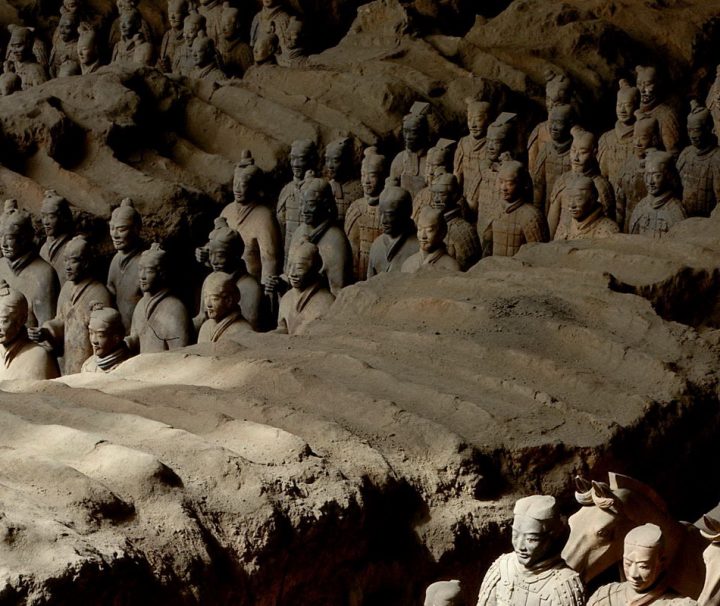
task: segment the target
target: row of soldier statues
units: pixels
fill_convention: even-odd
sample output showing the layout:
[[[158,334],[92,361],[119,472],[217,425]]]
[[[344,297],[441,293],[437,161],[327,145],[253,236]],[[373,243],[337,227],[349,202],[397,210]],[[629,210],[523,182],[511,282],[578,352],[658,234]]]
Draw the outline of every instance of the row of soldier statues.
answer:
[[[201,0],[196,7],[191,0],[169,0],[167,16],[170,28],[164,35],[158,49],[153,42],[152,31],[138,9],[138,0],[117,0],[117,18],[104,36],[97,19],[89,15],[79,0],[64,0],[58,24],[52,36],[51,51],[47,53],[45,44],[34,28],[17,25],[7,26],[10,34],[0,85],[0,93],[8,94],[40,84],[50,78],[93,73],[107,63],[132,67],[155,66],[165,72],[197,79],[208,78],[216,81],[242,76],[251,65],[277,64],[288,67],[302,66],[307,60],[302,41],[302,21],[285,10],[278,0],[264,0],[262,10],[253,18],[248,37],[243,29],[244,16],[238,8],[215,0]]]

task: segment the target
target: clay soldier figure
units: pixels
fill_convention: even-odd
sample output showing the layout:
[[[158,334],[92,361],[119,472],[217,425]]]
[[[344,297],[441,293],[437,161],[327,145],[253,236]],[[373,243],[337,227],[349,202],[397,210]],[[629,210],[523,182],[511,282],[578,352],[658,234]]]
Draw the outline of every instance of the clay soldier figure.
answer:
[[[691,145],[685,148],[680,155],[677,165],[683,188],[683,205],[687,216],[699,216],[708,217],[715,207],[720,199],[720,149],[712,132],[713,124],[710,112],[705,108],[692,101],[692,108],[687,120],[687,127]]]
[[[716,68],[716,77],[711,87],[706,101],[706,105],[712,116],[714,125],[714,131],[715,135],[720,136],[720,64]]]
[[[218,66],[216,53],[213,41],[208,37],[202,35],[196,37],[191,49],[193,58],[194,68],[189,77],[196,79],[207,79],[217,81],[226,79],[226,75]]]
[[[82,75],[94,73],[102,66],[99,58],[99,51],[96,31],[90,28],[85,27],[81,25],[79,31],[77,46],[77,51],[78,59]]]
[[[288,292],[284,294],[280,302],[277,332],[293,335],[301,331],[306,324],[321,317],[328,311],[335,299],[328,289],[324,287],[320,272],[322,262],[318,248],[308,241],[304,241],[292,249],[288,267],[288,278],[291,288]]]
[[[660,238],[675,224],[681,221],[686,217],[682,203],[675,195],[677,177],[674,162],[674,156],[669,152],[654,150],[649,150],[645,162],[645,179],[648,195],[640,201],[633,211],[630,220],[630,233],[646,235],[651,237]]]
[[[350,243],[353,259],[354,274],[357,280],[366,280],[370,250],[373,243],[383,232],[379,207],[379,196],[383,188],[386,160],[384,156],[378,154],[376,147],[370,147],[365,150],[361,166],[361,183],[364,196],[356,200],[349,207],[345,218],[344,229]]]
[[[111,295],[103,284],[91,277],[91,265],[94,257],[91,247],[83,237],[75,236],[65,248],[65,265],[66,281],[61,290],[58,300],[56,316],[39,327],[27,329],[30,339],[38,343],[49,342],[61,358],[61,369],[64,375],[78,373],[83,364],[93,352],[88,335],[88,326],[91,310],[91,303],[96,301],[106,306],[111,305]]]
[[[221,26],[223,6],[221,0],[199,0],[198,12],[205,18],[206,25],[205,30],[208,36],[216,46],[221,38],[222,24]]]
[[[550,197],[557,180],[564,173],[571,169],[570,148],[572,144],[571,130],[574,122],[572,107],[568,105],[557,105],[550,111],[548,125],[551,139],[539,148],[535,169],[532,176],[534,187],[534,204],[546,217],[549,211]]]
[[[267,294],[274,292],[282,265],[282,243],[279,226],[271,210],[260,202],[262,171],[252,163],[242,167],[238,165],[235,170],[233,184],[234,200],[224,208],[221,214],[227,221],[229,227],[237,231],[245,244],[243,259],[246,264],[248,273],[260,281]]]
[[[231,276],[223,272],[213,272],[208,277],[203,285],[203,297],[202,304],[208,317],[203,323],[198,334],[198,343],[215,342],[231,339],[236,336],[253,331],[250,325],[243,317],[239,305],[241,298],[235,279]]]
[[[429,128],[427,116],[430,107],[428,103],[415,102],[410,111],[403,119],[402,130],[405,149],[397,155],[390,165],[390,176],[399,180],[400,186],[410,192],[413,198],[426,184],[425,179],[426,171],[425,166],[429,135]]]
[[[447,228],[447,233],[445,240],[448,254],[456,260],[461,270],[465,271],[479,261],[481,257],[481,247],[476,228],[462,217],[462,211],[459,205],[460,195],[460,189],[455,175],[447,173],[437,177],[433,183],[431,189],[433,197],[430,207],[443,212]]]
[[[124,340],[125,334],[125,329],[120,313],[111,307],[107,307],[101,302],[91,302],[88,326],[88,336],[92,349],[93,354],[83,363],[80,372],[109,373],[130,357],[130,353]]]
[[[621,231],[628,233],[630,217],[636,205],[647,193],[645,182],[645,158],[648,150],[661,144],[658,123],[654,118],[644,118],[639,116],[634,126],[633,141],[633,155],[621,170],[618,180],[615,185],[616,193],[616,219]]]
[[[379,202],[383,232],[373,243],[370,251],[367,278],[371,278],[378,273],[400,271],[405,260],[420,250],[411,216],[412,206],[412,200],[409,192],[397,185],[392,177],[386,180],[386,185],[380,195]]]
[[[680,143],[682,138],[679,118],[675,109],[668,104],[661,101],[659,94],[660,84],[656,67],[637,66],[636,70],[637,78],[637,87],[640,93],[640,114],[644,117],[653,117],[658,121],[661,139],[664,149],[676,156],[680,153]]]
[[[192,56],[192,46],[196,38],[205,31],[205,18],[201,15],[195,12],[190,12],[184,21],[183,28],[183,38],[182,42],[176,45],[172,68],[172,73],[176,75],[189,76],[192,72],[194,68],[194,60]]]
[[[442,211],[425,206],[421,211],[417,221],[417,237],[420,250],[406,259],[402,266],[401,271],[405,273],[414,273],[425,267],[454,271],[459,271],[460,267],[457,261],[448,254],[444,241],[447,235],[447,226]]]
[[[491,221],[483,234],[482,243],[484,256],[514,256],[525,242],[547,242],[549,238],[546,218],[537,207],[527,202],[530,192],[530,180],[526,169],[522,163],[512,160],[505,155],[498,176],[500,194],[504,205],[503,212]]]
[[[41,258],[52,265],[58,277],[60,287],[65,283],[65,273],[64,250],[73,233],[73,217],[67,200],[52,190],[45,191],[41,209],[41,217],[46,239],[40,249],[39,254]]]
[[[214,228],[209,235],[209,240],[205,248],[196,250],[196,257],[200,263],[209,264],[214,273],[221,272],[229,275],[234,279],[240,295],[240,310],[244,319],[248,321],[254,330],[261,330],[261,309],[263,292],[256,278],[248,273],[242,257],[244,253],[244,243],[239,234],[229,227],[224,217],[217,217],[215,221]],[[206,311],[203,304],[208,276],[202,286],[200,312],[193,320],[196,330],[198,330],[207,317]]]
[[[118,13],[118,17],[112,22],[108,40],[108,48],[113,49],[118,42],[122,39],[122,14],[129,11],[138,11],[139,0],[116,0],[116,5]],[[152,31],[146,20],[140,14],[140,23],[139,27],[144,41],[152,44]]]
[[[476,191],[480,180],[480,166],[486,155],[485,151],[486,143],[486,133],[490,120],[491,107],[489,103],[474,99],[466,99],[467,109],[467,124],[470,135],[460,138],[455,154],[453,171],[457,178],[466,199],[471,199]]]
[[[183,44],[183,33],[184,21],[189,13],[189,5],[188,0],[169,0],[168,5],[168,18],[170,29],[166,32],[162,38],[157,66],[160,70],[166,73],[172,72],[174,60],[177,48]]]
[[[423,606],[464,606],[465,604],[462,598],[462,592],[459,580],[452,580],[450,581],[441,581],[433,583],[426,589],[424,604]]]
[[[250,33],[250,45],[255,49],[256,43],[261,36],[269,32],[274,33],[278,40],[279,45],[278,54],[283,54],[287,47],[287,31],[291,16],[282,8],[280,0],[262,0],[262,9],[254,17],[252,21]]]
[[[222,11],[220,37],[216,47],[221,58],[223,67],[228,76],[241,78],[253,63],[253,55],[251,47],[241,38],[240,23],[240,13],[238,9],[225,3]]]
[[[286,258],[288,252],[293,233],[301,223],[300,214],[301,200],[302,202],[301,189],[307,172],[315,169],[318,162],[318,155],[315,143],[309,140],[297,140],[292,143],[289,159],[293,177],[292,181],[286,184],[280,192],[276,209],[277,218],[284,238],[284,248]]]
[[[635,113],[639,107],[640,97],[638,89],[631,86],[626,80],[620,79],[616,103],[616,112],[617,120],[613,129],[606,132],[600,137],[598,145],[598,161],[601,174],[607,178],[611,183],[615,184],[623,167],[633,155],[633,126],[636,120]]]
[[[38,61],[33,53],[34,35],[31,29],[17,25],[12,25],[7,26],[11,34],[7,49],[7,60],[4,71],[12,71],[20,77],[22,91],[32,87],[46,82],[48,78],[45,67]]]
[[[152,65],[153,51],[152,45],[144,36],[142,32],[142,18],[138,10],[134,8],[129,8],[120,14],[120,28],[121,38],[114,46],[111,63],[129,66],[147,66]]]
[[[351,203],[360,197],[362,190],[360,181],[352,178],[352,143],[351,139],[344,137],[331,142],[327,145],[325,153],[325,171],[331,187],[337,208],[337,217],[340,224],[344,223],[347,210]]]
[[[282,53],[277,56],[277,62],[279,66],[295,68],[304,67],[308,62],[306,52],[302,44],[303,34],[303,23],[296,17],[293,16],[289,19],[286,31],[286,45]]]
[[[546,109],[549,116],[555,106],[562,105],[570,105],[573,92],[572,83],[566,74],[548,70],[545,75],[546,83]],[[535,170],[537,166],[537,160],[541,150],[545,145],[551,141],[550,128],[550,118],[548,120],[537,125],[530,134],[528,141],[528,166],[531,174],[535,174]]]
[[[258,34],[255,43],[252,48],[254,64],[258,66],[263,65],[276,65],[277,61],[277,56],[279,52],[279,40],[271,24],[267,30],[261,30]]]
[[[35,235],[30,214],[18,208],[15,200],[6,202],[6,209],[2,219],[1,249],[3,257],[0,261],[0,278],[5,280],[11,287],[23,293],[29,304],[29,326],[35,326],[49,320],[55,316],[59,285],[55,271],[51,265],[39,257],[35,249],[34,239]]]
[[[29,339],[25,325],[28,319],[28,304],[24,295],[20,291],[10,288],[5,280],[0,280],[0,380],[24,379],[33,380],[53,379],[60,376],[58,366],[54,357],[50,355],[46,349],[34,343]]]
[[[551,606],[585,606],[584,588],[579,575],[565,564],[560,555],[565,525],[557,508],[554,496],[534,495],[517,500],[515,505],[512,532],[513,552],[502,555],[491,565],[483,580],[476,606],[525,606],[529,604],[547,604]]]
[[[63,13],[60,18],[57,29],[59,34],[55,39],[51,52],[49,62],[49,70],[51,78],[58,77],[58,71],[61,65],[67,61],[71,61],[78,62],[77,46],[79,21],[77,13]]]
[[[571,219],[568,213],[569,201],[566,195],[567,184],[578,175],[584,175],[593,179],[597,191],[606,216],[613,218],[615,214],[615,197],[613,188],[607,179],[601,175],[596,158],[597,148],[595,136],[591,133],[579,127],[574,127],[571,132],[573,140],[570,150],[571,167],[569,171],[561,175],[557,180],[551,194],[548,212],[549,235],[553,239],[558,232],[558,239],[563,238],[563,234],[569,229]]]
[[[668,563],[665,553],[665,542],[661,528],[654,524],[649,523],[637,527],[630,531],[624,539],[623,566],[626,581],[602,586],[588,599],[587,606],[625,606],[633,604],[645,606],[656,605],[671,606],[692,606],[698,603],[693,600],[677,595],[669,589],[666,573]]]
[[[168,262],[167,254],[158,243],[153,243],[150,248],[140,255],[138,273],[140,290],[144,293],[133,313],[130,335],[125,340],[132,353],[155,353],[183,347],[191,343],[192,335],[192,325],[186,309],[181,301],[170,294],[168,282]]]
[[[435,146],[428,149],[425,161],[425,186],[413,196],[413,208],[412,219],[416,220],[422,208],[428,207],[432,200],[432,196],[431,187],[435,178],[443,174],[450,172],[450,164],[452,161],[452,153],[451,147],[454,142],[447,139],[440,139]]]
[[[111,261],[108,273],[107,288],[115,299],[116,306],[121,315],[127,335],[130,329],[134,309],[142,295],[139,285],[138,272],[139,256],[143,249],[143,245],[140,235],[142,220],[140,215],[129,198],[124,198],[119,207],[112,212],[109,226],[111,239],[116,253]]]
[[[606,216],[604,207],[600,200],[595,180],[585,175],[573,173],[566,183],[563,203],[567,205],[567,213],[570,218],[567,229],[558,230],[554,238],[555,240],[566,239],[570,240],[602,238],[620,232],[617,224],[611,219]]]

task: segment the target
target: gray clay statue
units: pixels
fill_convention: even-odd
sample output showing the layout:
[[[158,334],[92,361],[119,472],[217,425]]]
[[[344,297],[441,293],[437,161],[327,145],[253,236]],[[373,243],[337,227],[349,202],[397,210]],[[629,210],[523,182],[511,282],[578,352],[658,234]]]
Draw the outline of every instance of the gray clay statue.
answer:
[[[81,372],[107,373],[113,370],[130,357],[130,353],[124,340],[125,336],[125,328],[120,313],[114,308],[105,306],[102,302],[96,301],[92,303],[88,325],[88,336],[92,349],[92,355],[82,365]]]
[[[453,271],[459,271],[460,267],[457,261],[448,254],[445,244],[445,239],[447,235],[447,225],[442,211],[426,206],[421,211],[417,220],[417,236],[419,251],[406,259],[402,266],[401,271],[407,273],[413,273],[426,268],[439,269]]]
[[[415,196],[426,184],[425,178],[426,172],[425,165],[427,152],[429,145],[429,127],[427,115],[430,109],[429,103],[417,102],[412,105],[410,112],[403,119],[402,132],[405,149],[398,154],[391,163],[390,176],[398,180],[400,186],[410,192],[411,196]]]
[[[217,271],[209,275],[203,285],[203,298],[202,303],[207,316],[198,333],[198,343],[217,342],[224,340],[231,340],[235,337],[252,331],[250,324],[243,318],[240,307],[241,295],[234,277],[223,272]]]

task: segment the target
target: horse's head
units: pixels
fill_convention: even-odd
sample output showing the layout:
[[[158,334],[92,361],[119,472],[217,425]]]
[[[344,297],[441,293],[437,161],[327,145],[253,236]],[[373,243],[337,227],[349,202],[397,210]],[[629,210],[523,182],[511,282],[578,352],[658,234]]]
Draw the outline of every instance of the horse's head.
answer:
[[[701,534],[711,542],[703,553],[703,557],[706,567],[705,582],[701,593],[698,599],[699,606],[713,606],[720,603],[720,522],[705,515],[704,522],[709,531],[701,530]]]

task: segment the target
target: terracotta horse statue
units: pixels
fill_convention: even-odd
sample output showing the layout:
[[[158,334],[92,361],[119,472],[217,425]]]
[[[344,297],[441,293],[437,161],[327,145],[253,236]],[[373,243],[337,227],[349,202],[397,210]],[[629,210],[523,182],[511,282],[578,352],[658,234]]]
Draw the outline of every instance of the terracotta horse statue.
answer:
[[[568,565],[579,573],[585,584],[612,566],[622,561],[624,536],[634,527],[647,523],[653,523],[660,527],[666,540],[666,555],[671,563],[668,567],[670,587],[681,595],[697,599],[703,587],[705,576],[703,553],[708,544],[696,526],[675,521],[670,515],[663,499],[650,487],[632,478],[614,473],[609,473],[609,483],[589,482],[581,478],[576,479],[576,499],[583,507],[569,518],[570,534],[562,555]]]
[[[701,530],[701,534],[711,542],[703,553],[703,557],[706,567],[705,583],[701,593],[698,599],[699,606],[720,606],[720,521],[719,521],[707,515],[703,517],[704,525],[708,530]]]

